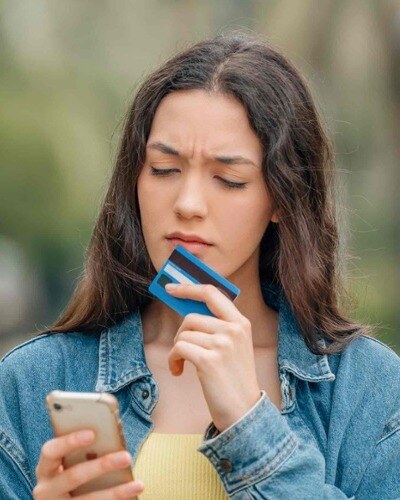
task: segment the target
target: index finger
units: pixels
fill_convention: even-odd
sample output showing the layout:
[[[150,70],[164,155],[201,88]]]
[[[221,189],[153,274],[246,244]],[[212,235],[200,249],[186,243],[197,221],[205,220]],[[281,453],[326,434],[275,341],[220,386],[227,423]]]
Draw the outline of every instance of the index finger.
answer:
[[[182,297],[189,298],[193,300],[201,301],[205,302],[210,311],[218,318],[228,321],[238,321],[242,316],[229,297],[221,291],[221,289],[211,284],[202,284],[174,283],[175,287],[173,288],[166,285],[165,290],[176,298]]]
[[[71,452],[84,446],[93,441],[95,435],[94,431],[88,429],[70,433],[64,436],[57,437],[47,441],[42,447],[38,465],[37,464],[36,471],[37,479],[49,478],[56,473],[62,463],[63,457]]]

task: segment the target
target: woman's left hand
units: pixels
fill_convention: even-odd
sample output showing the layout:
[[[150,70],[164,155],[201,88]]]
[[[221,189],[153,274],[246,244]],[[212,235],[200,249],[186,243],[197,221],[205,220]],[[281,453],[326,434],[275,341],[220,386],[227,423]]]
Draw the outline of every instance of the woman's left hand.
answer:
[[[179,284],[175,290],[167,290],[173,297],[191,299],[205,302],[210,311],[218,317],[194,313],[186,315],[174,339],[174,346],[170,352],[168,359],[169,367],[173,375],[182,375],[185,359],[195,365],[207,404],[215,427],[221,432],[238,420],[261,398],[261,392],[257,379],[253,347],[251,323],[246,317],[242,315],[232,301],[213,285],[187,284]]]

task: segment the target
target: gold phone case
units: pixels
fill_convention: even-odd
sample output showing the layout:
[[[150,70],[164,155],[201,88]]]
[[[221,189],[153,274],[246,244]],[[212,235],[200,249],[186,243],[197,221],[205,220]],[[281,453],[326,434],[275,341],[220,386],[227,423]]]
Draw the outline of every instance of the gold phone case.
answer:
[[[57,390],[53,390],[46,396],[46,404],[55,435],[57,437],[76,431],[86,429],[92,429],[97,434],[92,444],[81,448],[67,455],[63,461],[64,468],[68,468],[76,464],[114,452],[127,449],[121,422],[119,416],[118,401],[116,397],[108,393],[99,393],[69,392]],[[91,480],[75,489],[70,495],[75,496],[112,487],[134,480],[131,465],[124,469],[116,471],[111,471]]]

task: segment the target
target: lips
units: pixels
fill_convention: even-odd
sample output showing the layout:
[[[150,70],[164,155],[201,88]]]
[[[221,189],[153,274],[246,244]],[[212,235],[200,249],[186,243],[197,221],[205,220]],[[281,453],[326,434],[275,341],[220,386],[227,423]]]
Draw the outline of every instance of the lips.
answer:
[[[203,252],[207,252],[209,248],[211,248],[211,244],[204,243],[197,241],[193,241],[189,242],[178,238],[165,238],[168,244],[172,249],[179,245],[180,247],[184,248],[199,257],[205,253]]]
[[[177,232],[175,232],[170,234],[166,237],[169,239],[176,239],[189,243],[200,243],[208,245],[212,245],[204,239],[198,235],[190,234],[192,235],[187,235],[183,233]]]

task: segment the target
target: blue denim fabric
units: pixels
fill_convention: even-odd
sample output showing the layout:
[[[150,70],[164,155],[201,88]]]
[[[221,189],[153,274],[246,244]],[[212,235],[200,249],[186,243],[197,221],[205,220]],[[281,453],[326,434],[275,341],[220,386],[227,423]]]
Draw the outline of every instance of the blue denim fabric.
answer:
[[[308,350],[286,297],[277,287],[265,282],[261,286],[266,303],[279,312],[278,339],[278,359],[283,401],[281,412],[274,406],[264,391],[256,404],[236,422],[220,433],[211,422],[205,431],[201,445],[197,448],[211,463],[219,475],[228,495],[234,499],[400,499],[400,360],[393,350],[379,341],[366,336],[356,339],[341,354],[325,356],[315,355]],[[143,342],[141,317],[139,311],[133,311],[125,320],[109,329],[89,334],[76,332],[48,334],[34,338],[12,349],[0,362],[0,498],[21,500],[32,498],[32,490],[36,482],[35,471],[42,445],[53,436],[45,405],[45,396],[53,389],[73,391],[103,391],[114,393],[118,400],[128,449],[135,460],[142,445],[154,427],[151,416],[158,400],[158,387],[146,364]]]

